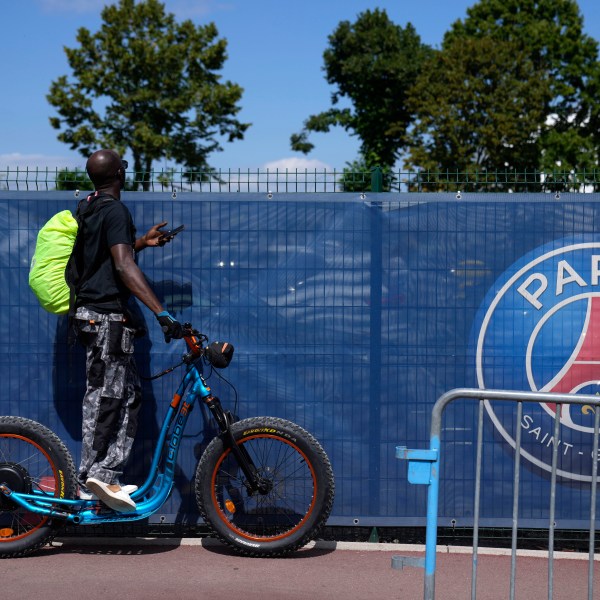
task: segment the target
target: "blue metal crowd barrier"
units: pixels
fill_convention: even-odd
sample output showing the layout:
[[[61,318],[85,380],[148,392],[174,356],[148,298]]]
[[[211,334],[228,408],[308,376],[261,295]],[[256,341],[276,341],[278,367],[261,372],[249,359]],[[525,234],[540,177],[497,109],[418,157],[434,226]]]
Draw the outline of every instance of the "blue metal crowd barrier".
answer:
[[[477,598],[478,537],[480,512],[480,496],[482,477],[483,431],[484,404],[498,401],[515,403],[518,409],[516,413],[516,428],[519,433],[522,428],[522,403],[550,403],[557,406],[557,414],[561,414],[560,407],[564,404],[571,405],[590,406],[595,409],[593,441],[593,454],[598,457],[598,443],[600,424],[600,400],[598,396],[516,391],[469,389],[453,389],[442,395],[433,406],[429,449],[409,449],[404,446],[396,447],[396,458],[408,460],[408,480],[411,484],[426,485],[428,490],[426,544],[425,559],[410,562],[415,566],[424,566],[424,600],[435,600],[436,553],[441,463],[444,455],[441,437],[443,412],[451,402],[461,399],[479,400],[476,455],[475,494],[473,501],[474,513],[471,595],[472,600]],[[513,486],[511,554],[511,572],[509,586],[509,599],[514,600],[516,591],[516,567],[520,488],[521,436],[516,435]],[[553,566],[556,496],[556,487],[559,444],[554,442],[549,501],[548,594],[549,600],[553,599]],[[596,515],[596,492],[598,472],[596,460],[590,473],[589,540],[588,599],[593,600],[594,579],[594,558]],[[394,557],[392,563],[394,568],[403,568],[407,557]],[[555,419],[554,440],[558,440],[560,419]]]

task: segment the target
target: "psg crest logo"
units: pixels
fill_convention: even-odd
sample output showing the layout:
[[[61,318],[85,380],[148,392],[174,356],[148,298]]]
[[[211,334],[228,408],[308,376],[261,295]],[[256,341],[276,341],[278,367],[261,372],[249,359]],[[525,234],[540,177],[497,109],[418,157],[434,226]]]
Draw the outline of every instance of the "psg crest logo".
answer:
[[[600,241],[582,236],[552,242],[534,250],[517,261],[496,281],[479,310],[475,325],[475,353],[477,382],[481,389],[503,389],[600,395]],[[553,446],[558,445],[558,475],[571,480],[590,481],[593,461],[593,442],[594,406],[562,405],[559,415],[555,404],[524,403],[521,423],[515,423],[516,406],[508,403],[486,403],[486,409],[495,427],[505,440],[514,447],[516,428],[521,427],[522,456],[544,470],[551,471]],[[560,419],[559,436],[554,440],[554,419]]]

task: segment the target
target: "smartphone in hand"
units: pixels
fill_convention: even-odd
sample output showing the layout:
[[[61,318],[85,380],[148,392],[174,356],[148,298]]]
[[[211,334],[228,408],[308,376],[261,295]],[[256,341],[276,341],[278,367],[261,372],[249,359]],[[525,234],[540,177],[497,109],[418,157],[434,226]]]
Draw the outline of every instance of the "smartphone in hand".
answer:
[[[159,238],[159,243],[165,243],[169,241],[175,237],[179,233],[184,230],[184,225],[181,225],[171,230],[167,230],[162,232]]]

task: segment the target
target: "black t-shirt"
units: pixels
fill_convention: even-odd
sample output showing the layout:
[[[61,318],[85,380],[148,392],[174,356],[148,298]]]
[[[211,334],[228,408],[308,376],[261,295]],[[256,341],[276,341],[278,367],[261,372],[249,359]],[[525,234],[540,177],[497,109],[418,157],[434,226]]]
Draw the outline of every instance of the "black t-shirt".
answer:
[[[129,210],[121,201],[92,196],[91,201],[101,203],[92,214],[84,219],[84,231],[82,283],[77,295],[76,306],[84,306],[101,313],[122,312],[131,294],[116,272],[110,251],[111,247],[118,244],[130,245],[132,253],[134,252],[136,230]]]

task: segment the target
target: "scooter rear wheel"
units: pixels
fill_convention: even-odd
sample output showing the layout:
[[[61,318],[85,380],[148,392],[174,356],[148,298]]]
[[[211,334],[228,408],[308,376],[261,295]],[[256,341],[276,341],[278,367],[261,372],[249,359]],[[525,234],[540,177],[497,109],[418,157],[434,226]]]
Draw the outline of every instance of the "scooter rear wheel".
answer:
[[[73,498],[77,489],[75,469],[71,455],[65,445],[51,430],[36,422],[25,418],[9,416],[0,416],[0,482],[15,492],[33,494],[42,494],[59,498]],[[22,556],[35,550],[52,540],[64,523],[60,520],[28,511],[22,508],[4,494],[0,493],[0,558],[6,558]]]

